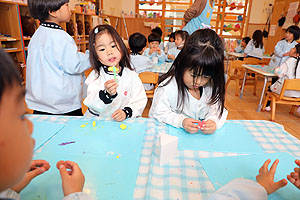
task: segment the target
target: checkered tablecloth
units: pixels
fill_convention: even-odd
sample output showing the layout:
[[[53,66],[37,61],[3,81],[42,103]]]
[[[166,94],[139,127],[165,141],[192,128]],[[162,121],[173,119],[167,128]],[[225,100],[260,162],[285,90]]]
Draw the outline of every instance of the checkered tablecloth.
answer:
[[[164,62],[164,63],[157,64],[152,67],[154,68],[150,68],[149,71],[157,73],[167,73],[168,71],[171,67],[173,63],[168,62]]]
[[[140,164],[135,187],[134,198],[138,200],[143,199],[155,200],[162,199],[173,199],[177,200],[194,199],[200,200],[205,199],[215,190],[199,161],[199,158],[230,156],[242,155],[235,153],[213,152],[185,150],[179,150],[179,156],[168,164],[164,166],[159,166],[159,150],[158,145],[159,139],[159,135],[168,132],[167,126],[152,119],[139,118],[128,120],[140,123],[145,123],[147,129],[145,134],[143,147],[141,155]],[[230,120],[231,122],[242,124],[249,132],[266,153],[272,153],[281,151],[285,151],[296,157],[300,158],[300,141],[285,131],[282,126],[273,122],[258,120]],[[28,118],[38,120],[65,123],[73,119],[78,119],[77,117],[45,116],[32,115]]]

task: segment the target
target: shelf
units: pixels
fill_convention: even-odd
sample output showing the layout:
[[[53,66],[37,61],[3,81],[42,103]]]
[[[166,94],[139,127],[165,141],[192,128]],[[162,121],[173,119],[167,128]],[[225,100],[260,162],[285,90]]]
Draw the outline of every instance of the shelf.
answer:
[[[83,42],[76,42],[76,44],[85,44],[84,40]]]
[[[17,5],[27,6],[27,4],[21,2],[17,2],[11,1],[0,0],[0,3],[15,4],[14,5],[18,4]]]
[[[27,41],[31,40],[31,38],[25,37],[22,38],[24,39],[22,40]]]
[[[4,39],[0,38],[0,42],[11,42],[20,41],[20,39],[12,38],[8,39]]]
[[[4,48],[3,50],[8,53],[20,52],[24,51],[22,49],[12,48]]]

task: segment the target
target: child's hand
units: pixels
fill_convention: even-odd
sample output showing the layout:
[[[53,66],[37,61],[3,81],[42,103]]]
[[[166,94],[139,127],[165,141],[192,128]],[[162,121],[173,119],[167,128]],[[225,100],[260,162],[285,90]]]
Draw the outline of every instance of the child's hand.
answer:
[[[284,52],[283,57],[288,56],[289,56],[289,52],[286,53],[285,54]]]
[[[156,52],[156,48],[150,48],[149,55],[152,55],[152,53]]]
[[[211,134],[215,132],[217,127],[216,124],[216,122],[212,120],[207,120],[203,126],[203,127],[200,128],[201,132],[203,132],[205,134]]]
[[[60,163],[59,169],[62,181],[62,186],[64,194],[64,196],[66,196],[72,193],[78,192],[82,192],[83,186],[84,186],[85,178],[81,170],[77,164],[77,163],[70,161],[59,161]]]
[[[299,189],[300,189],[300,168],[295,168],[294,167],[294,172],[291,172],[291,174],[287,176],[287,179]],[[295,163],[300,167],[300,160],[295,160]]]
[[[104,83],[105,89],[111,96],[115,95],[117,93],[117,89],[118,85],[115,79],[110,79],[112,80],[109,80]]]
[[[32,162],[29,170],[25,175],[21,182],[20,182],[11,188],[13,190],[19,193],[30,183],[32,179],[48,170],[49,170],[50,166],[48,162],[44,160],[33,160]]]
[[[259,170],[259,174],[256,177],[257,182],[262,186],[263,186],[268,194],[270,194],[283,187],[287,185],[287,180],[283,179],[279,181],[274,183],[274,178],[277,166],[279,162],[279,160],[277,159],[275,160],[270,169],[271,170],[268,170],[268,166],[272,160],[268,159]]]
[[[192,134],[198,132],[199,130],[198,125],[197,125],[192,122],[199,122],[201,121],[190,118],[185,118],[182,123],[183,127],[185,130],[186,131]]]
[[[168,59],[175,60],[175,56],[173,55],[168,55]]]
[[[156,52],[159,54],[157,55],[161,55],[161,49],[158,47],[156,50]]]
[[[120,122],[126,119],[126,113],[121,109],[119,109],[115,111],[112,115],[112,119],[116,120],[116,121]]]

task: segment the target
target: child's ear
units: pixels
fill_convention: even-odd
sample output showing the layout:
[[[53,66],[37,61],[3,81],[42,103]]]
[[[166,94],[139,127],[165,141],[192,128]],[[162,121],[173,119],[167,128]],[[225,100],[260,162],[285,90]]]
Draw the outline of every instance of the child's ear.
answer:
[[[53,17],[54,18],[58,17],[57,16],[57,15],[56,11],[52,11],[50,12],[49,10],[49,16]]]

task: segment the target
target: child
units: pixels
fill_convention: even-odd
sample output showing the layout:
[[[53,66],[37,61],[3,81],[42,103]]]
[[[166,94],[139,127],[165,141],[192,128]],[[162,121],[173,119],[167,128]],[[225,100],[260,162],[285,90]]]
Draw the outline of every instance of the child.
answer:
[[[38,160],[32,161],[33,150],[35,142],[32,137],[33,125],[31,121],[24,116],[25,112],[25,108],[24,101],[25,91],[21,84],[20,76],[12,61],[4,51],[0,49],[0,121],[1,125],[0,142],[0,158],[1,162],[0,169],[0,199],[20,199],[19,193],[37,176],[42,174],[50,168],[49,162],[42,160]],[[60,166],[60,170],[63,190],[65,197],[64,199],[91,199],[88,195],[82,192],[82,190],[84,183],[84,176],[76,163],[67,160],[67,168],[72,169],[68,175],[65,165]]]
[[[150,31],[152,32],[150,33],[155,33],[159,35],[160,39],[161,43],[160,41],[159,47],[163,52],[164,50],[164,43],[162,39],[162,32],[161,28],[157,27],[156,27]]]
[[[159,43],[160,45],[161,40],[158,34],[154,33],[151,33],[148,37],[149,48],[148,48],[145,50],[143,55],[147,56],[148,57],[152,60],[154,64],[158,62],[165,62],[166,58],[164,51],[162,51],[159,47]]]
[[[84,78],[84,71],[90,67],[88,56],[79,52],[73,38],[60,27],[59,23],[69,21],[71,14],[69,9],[68,0],[54,0],[50,1],[42,0],[28,0],[28,7],[31,14],[35,19],[39,19],[41,23],[39,27],[29,42],[26,75],[26,102],[29,108],[34,110],[34,114],[50,114],[73,115],[82,115],[81,107],[82,93],[82,82]]]
[[[276,67],[280,66],[288,59],[289,55],[289,51],[293,48],[294,48],[296,44],[299,44],[295,41],[299,39],[300,30],[298,26],[291,26],[286,30],[285,37],[285,38],[278,42],[275,47],[274,51],[274,55],[273,55],[271,60],[269,64],[271,66]]]
[[[158,121],[166,123],[178,128],[183,128],[190,133],[196,133],[200,129],[203,133],[208,134],[214,133],[217,128],[221,128],[225,122],[228,113],[224,106],[225,95],[224,64],[224,50],[222,41],[214,31],[209,29],[196,30],[191,36],[190,36],[181,52],[175,60],[170,70],[159,81],[159,87],[156,89],[151,109],[150,108],[149,116],[158,120]],[[205,126],[195,125],[203,120]]]
[[[261,30],[257,30],[253,33],[252,38],[253,39],[249,42],[244,51],[245,55],[245,57],[253,57],[258,59],[262,59],[263,55],[265,51],[263,43],[263,35]]]
[[[257,182],[250,180],[241,178],[239,179],[235,179],[231,181],[222,187],[209,197],[209,200],[228,200],[226,199],[235,200],[241,200],[239,199],[248,200],[256,199],[263,200],[268,200],[268,195],[287,185],[287,180],[283,179],[277,182],[274,182],[274,178],[276,170],[279,160],[275,160],[270,169],[268,167],[271,161],[268,159],[259,170],[259,174],[255,177]],[[295,167],[294,171],[287,175],[287,179],[299,189],[300,189],[300,168],[296,168]],[[300,160],[295,160],[295,163],[300,167]]]
[[[244,50],[251,39],[249,38],[251,37],[244,37],[242,40],[240,45],[233,50],[237,53],[244,53]]]
[[[177,46],[173,48],[168,51],[168,61],[174,61],[175,59],[182,49],[186,40],[188,39],[189,35],[187,31],[184,31],[180,30],[175,32],[175,44]]]
[[[146,47],[147,41],[146,37],[143,34],[139,33],[135,33],[129,36],[129,45],[131,52],[130,59],[133,67],[137,73],[140,73],[146,71],[146,69],[151,68],[153,64],[149,57],[142,55]]]
[[[169,36],[169,41],[166,45],[165,50],[166,55],[168,51],[169,50],[174,47],[176,47],[175,42],[175,32],[172,32]]]
[[[95,27],[91,32],[89,41],[90,57],[90,61],[94,69],[90,74],[85,82],[88,87],[87,92],[87,96],[83,103],[89,108],[84,116],[95,116],[108,117],[120,122],[127,118],[141,116],[142,113],[147,102],[147,98],[141,81],[137,73],[132,70],[130,63],[130,59],[128,51],[120,36],[114,28],[108,25],[101,25]]]
[[[142,34],[140,33],[133,33],[129,38],[129,44],[131,52],[130,58],[132,65],[137,73],[140,73],[145,71],[148,69],[153,67],[153,64],[149,57],[142,55],[146,47],[147,41],[146,37]],[[153,85],[149,84],[143,84],[145,90],[151,90],[153,87]]]
[[[299,65],[300,57],[300,44],[297,44],[295,47],[290,50],[289,54],[290,58],[287,59],[285,63],[283,63],[280,67],[276,68],[275,67],[274,73],[278,76],[278,80],[273,84],[270,87],[269,91],[276,92],[274,93],[280,94],[282,89],[283,84],[285,79],[291,79],[300,78],[300,69]],[[290,97],[300,97],[300,95],[299,91],[286,91],[284,95]],[[268,101],[265,110],[267,111],[271,111],[270,105],[270,101]],[[299,112],[299,110],[296,111]]]

